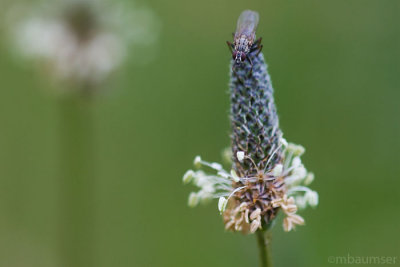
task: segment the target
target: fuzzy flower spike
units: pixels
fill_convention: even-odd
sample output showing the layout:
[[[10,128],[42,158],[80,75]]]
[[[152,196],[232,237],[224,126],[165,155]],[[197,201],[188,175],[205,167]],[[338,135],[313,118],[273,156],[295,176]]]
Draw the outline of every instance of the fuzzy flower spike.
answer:
[[[284,213],[283,229],[290,232],[297,225],[304,225],[304,219],[297,213],[298,209],[310,206],[315,207],[318,203],[318,194],[307,187],[314,180],[314,175],[306,170],[300,159],[305,150],[302,146],[287,142],[282,136],[273,96],[273,90],[267,68],[261,48],[261,39],[255,41],[255,28],[258,21],[258,13],[251,11],[244,11],[239,18],[237,30],[233,44],[227,43],[232,50],[233,58],[231,62],[230,81],[229,85],[231,104],[230,116],[232,128],[231,141],[231,155],[232,165],[231,170],[225,170],[221,164],[205,162],[198,155],[195,159],[194,164],[198,171],[189,170],[183,177],[184,183],[191,183],[200,188],[199,192],[192,192],[189,197],[189,206],[193,207],[200,203],[214,198],[218,198],[218,208],[223,217],[226,229],[246,233],[251,233],[269,228],[280,210]],[[249,28],[243,29],[243,22],[249,27],[253,26],[254,36],[249,35]],[[238,59],[237,54],[241,53]]]

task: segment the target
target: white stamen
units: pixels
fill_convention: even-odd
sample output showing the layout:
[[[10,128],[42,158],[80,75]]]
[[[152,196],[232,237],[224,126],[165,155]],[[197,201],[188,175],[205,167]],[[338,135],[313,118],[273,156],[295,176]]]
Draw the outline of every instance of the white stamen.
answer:
[[[304,196],[297,196],[295,199],[296,205],[297,205],[299,209],[303,209],[307,207],[307,201]]]
[[[219,170],[218,175],[224,178],[229,179],[229,174],[224,171],[220,171]]]
[[[236,155],[238,160],[242,163],[245,157],[245,153],[242,151],[238,151]]]
[[[196,168],[200,168],[202,164],[202,161],[200,156],[196,156],[194,160],[194,165]]]
[[[308,173],[305,179],[304,180],[304,184],[307,185],[311,184],[313,182],[314,178],[314,174],[312,173]]]
[[[256,232],[259,227],[261,230],[261,221],[259,220],[253,220],[250,226],[250,232],[252,233]]]
[[[261,209],[257,208],[256,210],[251,213],[250,218],[251,220],[255,220],[259,215],[260,217],[261,211]]]
[[[235,193],[247,187],[248,186],[243,186],[238,188],[237,188],[231,192],[231,193],[228,197],[228,201],[234,194]],[[245,204],[244,202],[243,204]]]
[[[232,178],[235,182],[239,182],[240,180],[238,176],[235,171],[235,170],[232,169],[230,173]]]
[[[292,144],[294,143],[289,143],[287,147],[288,151],[290,151],[296,156],[301,156],[305,151],[304,147],[300,145]]]
[[[294,187],[289,189],[287,193],[289,195],[294,194],[292,193],[302,191],[306,192],[313,191],[307,187],[303,186],[296,186]]]
[[[210,167],[218,171],[222,170],[222,165],[218,163],[213,162],[213,163],[210,164]]]
[[[272,159],[277,151],[281,148],[281,143],[276,149],[275,151],[274,149],[274,151],[268,159],[265,165],[264,171],[265,171],[269,163]]]
[[[280,140],[280,144],[281,142],[282,146],[287,147],[288,145],[288,143],[286,139],[285,138],[281,138]]]
[[[283,169],[283,165],[281,164],[277,164],[274,168],[272,172],[275,177],[278,177],[282,175]]]
[[[195,174],[192,170],[189,170],[184,174],[183,179],[183,183],[186,184],[190,183],[193,179]]]
[[[295,157],[294,159],[293,157],[292,163],[292,167],[295,168],[299,167],[301,165],[301,161],[300,157]]]
[[[219,200],[218,204],[218,208],[221,214],[223,213],[221,212],[224,212],[228,201],[227,200],[226,198],[222,197],[220,197]]]
[[[314,191],[308,191],[305,196],[305,198],[310,206],[312,207],[316,207],[318,204],[319,200],[318,193]]]
[[[199,199],[196,193],[195,192],[191,192],[189,196],[188,202],[188,206],[193,208],[193,207],[197,206],[197,205],[199,201]]]

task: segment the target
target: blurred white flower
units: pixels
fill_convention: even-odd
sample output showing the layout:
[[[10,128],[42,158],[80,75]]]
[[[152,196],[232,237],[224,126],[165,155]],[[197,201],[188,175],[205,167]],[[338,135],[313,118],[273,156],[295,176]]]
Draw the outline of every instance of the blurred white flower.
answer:
[[[9,23],[13,33],[16,49],[26,57],[44,62],[52,74],[58,79],[69,82],[92,86],[100,85],[114,71],[120,66],[126,57],[131,45],[148,45],[155,42],[158,36],[159,26],[156,16],[148,8],[130,8],[115,1],[101,0],[57,0],[41,2],[44,5],[28,5],[24,10],[16,8],[9,13]]]

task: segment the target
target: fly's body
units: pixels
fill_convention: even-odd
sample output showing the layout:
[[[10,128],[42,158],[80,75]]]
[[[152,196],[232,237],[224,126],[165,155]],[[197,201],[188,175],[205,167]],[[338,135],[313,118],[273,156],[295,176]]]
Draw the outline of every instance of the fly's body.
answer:
[[[257,12],[248,10],[244,10],[241,14],[238,19],[236,31],[234,35],[234,39],[233,43],[227,42],[228,45],[232,53],[232,56],[235,61],[235,65],[240,65],[247,59],[251,64],[251,60],[248,56],[249,53],[256,51],[260,52],[262,48],[261,42],[261,38],[255,41],[256,34],[255,34],[259,20],[259,16]]]

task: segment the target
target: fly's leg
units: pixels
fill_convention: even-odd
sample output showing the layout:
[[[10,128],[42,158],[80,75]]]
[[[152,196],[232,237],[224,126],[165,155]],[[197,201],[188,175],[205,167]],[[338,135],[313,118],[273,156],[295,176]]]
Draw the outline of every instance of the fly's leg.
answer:
[[[261,43],[261,38],[256,41],[256,42],[252,47],[250,50],[249,55],[254,52],[256,52],[255,57],[257,57],[260,53],[262,51],[263,45]],[[253,64],[250,58],[250,56],[246,57],[251,65],[250,73],[249,71],[248,77],[252,74],[253,68]]]
[[[253,47],[257,47],[261,44],[262,38],[261,36],[260,38],[256,40],[252,46]]]
[[[240,84],[244,85],[244,82],[240,78],[238,74],[235,69],[235,65],[236,66],[234,62],[232,66],[232,71],[235,76],[236,76]],[[229,49],[230,49],[232,56],[233,54],[234,44],[230,43],[232,42],[226,41],[227,44]],[[234,36],[234,33],[233,34]]]
[[[260,45],[257,52],[256,56],[258,56],[262,50],[263,46],[264,45]]]
[[[234,70],[232,70],[234,74],[237,78],[238,82],[243,86],[244,86],[244,82],[239,76],[237,72],[233,69]]]
[[[250,77],[251,73],[252,75],[253,68],[253,64],[251,59],[249,58],[251,57],[246,57],[246,58],[250,64],[251,68],[249,73],[248,73],[247,77]]]
[[[244,86],[244,81],[240,78],[238,73],[237,73],[235,69],[235,65],[232,66],[232,71],[235,76],[236,76],[239,83]]]
[[[233,53],[234,46],[231,42],[227,41],[226,42],[231,53],[232,55]]]
[[[261,44],[259,44],[256,46],[253,45],[251,48],[249,53],[251,53],[255,51],[257,51],[257,55],[260,53],[263,47],[263,45]]]
[[[256,57],[257,56],[258,56],[261,51],[263,47],[262,43],[261,45],[262,38],[260,37],[252,46],[250,49],[250,53],[255,52],[253,51],[257,51]]]
[[[250,64],[251,66],[252,68],[253,66],[253,65],[252,61],[250,57],[246,57],[246,58]]]

